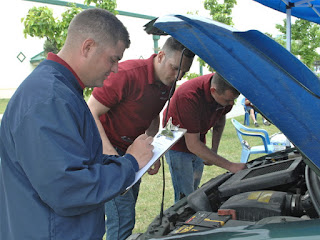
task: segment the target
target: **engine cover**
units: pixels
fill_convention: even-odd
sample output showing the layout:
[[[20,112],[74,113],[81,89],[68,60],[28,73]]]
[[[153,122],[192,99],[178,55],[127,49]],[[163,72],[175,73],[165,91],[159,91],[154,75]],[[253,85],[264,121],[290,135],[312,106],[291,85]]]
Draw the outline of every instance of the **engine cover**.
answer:
[[[246,169],[235,174],[229,179],[221,185],[220,185],[218,189],[220,193],[220,197],[223,198],[228,197],[244,192],[260,190],[265,190],[270,189],[274,187],[288,184],[292,184],[300,179],[301,174],[303,174],[302,169],[300,165],[304,163],[301,157],[296,157],[296,158],[261,166],[253,168]]]
[[[227,200],[219,209],[231,209],[236,211],[236,220],[253,221],[258,221],[264,218],[274,216],[280,216],[287,215],[290,210],[290,204],[291,196],[284,192],[270,191],[256,191],[252,192],[248,192],[239,194],[232,197]]]

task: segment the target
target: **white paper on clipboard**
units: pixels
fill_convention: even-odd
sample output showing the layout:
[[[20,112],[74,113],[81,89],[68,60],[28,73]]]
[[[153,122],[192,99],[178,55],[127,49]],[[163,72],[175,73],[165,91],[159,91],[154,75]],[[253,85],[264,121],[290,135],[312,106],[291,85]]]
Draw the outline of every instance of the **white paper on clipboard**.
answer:
[[[163,129],[160,129],[154,138],[152,144],[154,147],[153,152],[154,154],[151,160],[149,161],[147,165],[140,169],[136,174],[134,182],[128,187],[125,189],[127,190],[135,184],[148,170],[164,153],[168,150],[186,133],[186,129],[180,128],[177,129],[179,130],[174,130],[172,131],[173,135],[173,138],[170,138],[163,135],[161,133]]]

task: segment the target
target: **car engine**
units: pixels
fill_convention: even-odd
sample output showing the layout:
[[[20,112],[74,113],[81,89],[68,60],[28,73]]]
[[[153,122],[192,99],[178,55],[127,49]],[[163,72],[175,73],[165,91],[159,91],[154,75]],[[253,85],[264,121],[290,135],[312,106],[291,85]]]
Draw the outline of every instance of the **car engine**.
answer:
[[[164,212],[162,217],[157,216],[149,226],[147,231],[134,238],[141,240],[166,236],[173,236],[178,234],[205,231],[220,228],[259,224],[278,223],[292,221],[303,221],[319,217],[320,198],[318,189],[320,189],[320,181],[317,175],[305,164],[304,157],[294,147],[255,159],[247,163],[248,168],[235,174],[228,172],[212,179],[203,185],[189,196],[182,199]]]

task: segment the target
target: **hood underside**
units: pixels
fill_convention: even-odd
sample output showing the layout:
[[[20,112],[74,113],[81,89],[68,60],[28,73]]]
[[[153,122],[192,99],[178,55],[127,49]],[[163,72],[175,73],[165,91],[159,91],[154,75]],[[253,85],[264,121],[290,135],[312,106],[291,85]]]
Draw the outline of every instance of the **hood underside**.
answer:
[[[162,31],[167,34],[171,35],[192,51],[219,73],[231,84],[254,104],[258,110],[283,132],[292,143],[310,160],[309,165],[319,173],[320,165],[319,151],[320,147],[320,125],[317,121],[320,117],[320,81],[316,75],[298,59],[279,44],[259,31],[253,30],[242,32],[236,30],[231,27],[206,18],[192,15],[168,15],[157,19],[153,25],[157,29],[157,34]]]

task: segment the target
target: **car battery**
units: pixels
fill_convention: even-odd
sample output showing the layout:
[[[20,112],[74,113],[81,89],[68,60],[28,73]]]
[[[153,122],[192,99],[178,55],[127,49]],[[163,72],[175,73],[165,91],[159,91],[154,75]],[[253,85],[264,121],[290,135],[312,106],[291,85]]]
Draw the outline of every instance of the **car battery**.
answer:
[[[218,228],[222,227],[231,217],[230,215],[223,216],[219,216],[218,213],[207,212],[203,211],[199,211],[193,215],[187,220],[174,230],[170,234],[175,234],[191,232],[200,231]]]

